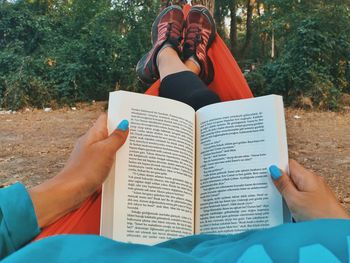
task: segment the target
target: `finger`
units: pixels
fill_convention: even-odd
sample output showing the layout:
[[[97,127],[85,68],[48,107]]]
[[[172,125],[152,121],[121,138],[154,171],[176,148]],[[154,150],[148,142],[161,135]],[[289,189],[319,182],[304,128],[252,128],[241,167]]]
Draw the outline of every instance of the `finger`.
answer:
[[[276,187],[278,190],[288,203],[289,203],[289,201],[294,199],[298,194],[298,191],[288,175],[285,172],[274,165],[273,165],[269,167],[270,174]]]
[[[91,144],[96,142],[101,141],[107,138],[108,137],[107,122],[107,117],[106,113],[102,113],[96,121],[93,126],[94,127],[91,127],[87,133],[87,142]]]
[[[125,142],[128,136],[129,132],[129,124],[127,120],[122,120],[124,121],[121,121],[116,130],[113,131],[108,138],[101,142],[101,143],[106,150],[112,152],[110,153],[115,153]]]
[[[297,162],[296,161],[291,159],[289,162],[290,175],[292,180],[296,186],[299,191],[308,192],[306,191],[311,191],[315,190],[316,187],[317,189],[318,181],[318,176],[313,173],[302,166]]]

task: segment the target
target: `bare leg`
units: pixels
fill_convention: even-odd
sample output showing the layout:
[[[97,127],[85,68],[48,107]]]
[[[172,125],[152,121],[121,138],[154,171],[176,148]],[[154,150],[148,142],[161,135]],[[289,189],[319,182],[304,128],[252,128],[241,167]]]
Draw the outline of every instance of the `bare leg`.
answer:
[[[194,73],[197,75],[199,75],[200,71],[200,67],[198,67],[198,65],[191,60],[189,59],[184,62],[184,63],[187,67],[188,68]]]
[[[191,71],[195,73],[195,74],[199,74],[200,70],[196,64],[189,60],[186,61],[185,64],[182,62],[177,53],[174,49],[170,47],[165,47],[167,48],[162,49],[158,55],[158,69],[160,74],[160,78],[161,82],[166,76],[176,73],[186,71]]]

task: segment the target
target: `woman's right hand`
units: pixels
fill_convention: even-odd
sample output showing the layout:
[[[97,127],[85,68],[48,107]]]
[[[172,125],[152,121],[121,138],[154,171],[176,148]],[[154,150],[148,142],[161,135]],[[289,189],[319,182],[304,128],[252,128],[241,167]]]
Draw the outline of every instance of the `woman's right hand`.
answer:
[[[107,123],[107,114],[102,114],[91,129],[83,136],[78,141],[67,163],[62,171],[56,176],[29,190],[37,217],[39,225],[42,228],[52,223],[61,217],[80,206],[82,202],[96,191],[102,184],[107,177],[114,162],[117,150],[124,144],[128,136],[128,122],[124,119],[114,131],[108,136]]]
[[[294,160],[289,161],[290,176],[287,175],[286,172],[273,165],[269,169],[275,185],[284,198],[293,216],[296,221],[303,221],[324,218],[341,218],[350,219],[349,213],[342,206],[330,188],[326,183],[322,177],[316,175],[302,166]]]

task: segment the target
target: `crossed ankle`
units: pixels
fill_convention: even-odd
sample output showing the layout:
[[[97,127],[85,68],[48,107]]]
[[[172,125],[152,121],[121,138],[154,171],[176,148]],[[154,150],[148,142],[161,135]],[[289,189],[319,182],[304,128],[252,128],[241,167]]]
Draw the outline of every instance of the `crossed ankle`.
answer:
[[[162,56],[168,54],[168,52],[172,52],[173,53],[174,51],[177,55],[177,53],[173,46],[169,43],[165,43],[160,49],[158,52],[158,54],[156,56],[156,65],[158,69],[159,67],[159,60],[161,56],[162,54]]]
[[[193,55],[187,59],[192,62],[198,67],[199,71],[201,70],[201,66],[197,58]]]

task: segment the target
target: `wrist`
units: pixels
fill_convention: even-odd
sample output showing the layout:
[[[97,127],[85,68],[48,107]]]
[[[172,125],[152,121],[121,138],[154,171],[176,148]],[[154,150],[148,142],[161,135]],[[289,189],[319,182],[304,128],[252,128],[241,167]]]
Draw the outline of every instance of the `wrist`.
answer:
[[[76,209],[84,200],[87,196],[82,187],[83,183],[77,180],[72,180],[62,172],[55,177],[29,190],[29,193],[32,199],[38,222],[39,226],[42,228],[54,222],[66,214]]]

